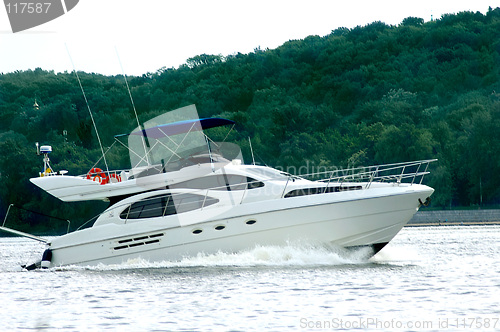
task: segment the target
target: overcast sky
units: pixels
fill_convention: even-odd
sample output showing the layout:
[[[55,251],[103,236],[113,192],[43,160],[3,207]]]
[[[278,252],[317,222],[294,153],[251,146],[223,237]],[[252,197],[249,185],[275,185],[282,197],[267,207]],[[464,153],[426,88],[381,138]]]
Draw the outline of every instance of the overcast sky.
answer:
[[[500,6],[500,0],[411,0],[345,0],[341,1],[311,0],[304,1],[260,0],[243,1],[231,0],[184,0],[180,1],[158,0],[80,0],[76,7],[64,15],[52,21],[31,29],[13,34],[10,26],[5,7],[0,7],[0,72],[6,73],[21,70],[40,68],[57,72],[72,71],[73,67],[67,48],[77,70],[113,75],[122,73],[120,62],[126,75],[140,75],[166,67],[177,67],[193,56],[205,53],[226,55],[251,52],[256,48],[275,48],[292,39],[302,39],[310,35],[325,36],[338,27],[352,28],[379,20],[395,26],[408,16],[420,17],[427,21],[447,13],[455,13],[468,10],[486,13],[489,6],[494,8]]]

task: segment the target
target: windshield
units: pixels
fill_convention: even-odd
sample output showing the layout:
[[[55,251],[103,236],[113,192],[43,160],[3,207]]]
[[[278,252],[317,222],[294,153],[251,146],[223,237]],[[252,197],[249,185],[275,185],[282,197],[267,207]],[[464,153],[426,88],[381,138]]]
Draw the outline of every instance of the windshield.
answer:
[[[201,126],[198,120],[198,114],[195,106],[191,105],[158,116],[144,123],[143,127],[137,127],[128,138],[128,143],[130,151],[130,159],[132,168],[146,167],[154,165],[165,165],[171,162],[182,160],[190,155],[195,151],[208,153],[204,132],[200,130]],[[162,125],[187,120],[192,120],[191,125],[187,127],[187,131],[174,135],[161,134],[161,130],[158,130],[153,133],[151,129]]]
[[[276,170],[271,168],[257,167],[250,167],[245,169],[252,174],[255,174],[270,180],[272,179],[275,180],[287,180],[291,175],[287,173]]]

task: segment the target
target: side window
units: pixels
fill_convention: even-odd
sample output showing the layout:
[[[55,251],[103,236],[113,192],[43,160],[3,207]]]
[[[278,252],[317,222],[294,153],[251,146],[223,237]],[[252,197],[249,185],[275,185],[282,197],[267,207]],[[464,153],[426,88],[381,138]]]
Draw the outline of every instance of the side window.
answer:
[[[175,198],[169,194],[151,197],[135,203],[125,209],[120,215],[120,219],[136,219],[160,217],[187,212],[211,205],[216,204],[219,200],[212,197],[190,194],[183,194],[175,195]]]
[[[264,187],[264,183],[255,179],[251,178],[252,177],[247,177],[248,189],[254,189],[262,187]]]
[[[126,209],[120,214],[120,219],[130,219],[149,218],[162,216],[167,215],[176,214],[176,208],[171,195],[168,194],[150,198],[134,203]]]
[[[303,196],[307,195],[311,195],[327,193],[347,191],[357,190],[361,190],[363,186],[338,186],[334,187],[332,186],[330,187],[324,187],[306,188],[298,189],[290,191],[284,196],[285,198]]]
[[[176,196],[174,201],[178,214],[182,213],[187,212],[209,206],[215,204],[219,202],[219,200],[215,198],[207,196],[207,197],[199,195],[189,194],[183,194]]]
[[[238,175],[233,175],[219,174],[190,180],[175,184],[170,186],[172,188],[207,189],[233,191],[238,190],[253,189],[263,187],[264,183],[256,180],[250,177],[246,177]]]

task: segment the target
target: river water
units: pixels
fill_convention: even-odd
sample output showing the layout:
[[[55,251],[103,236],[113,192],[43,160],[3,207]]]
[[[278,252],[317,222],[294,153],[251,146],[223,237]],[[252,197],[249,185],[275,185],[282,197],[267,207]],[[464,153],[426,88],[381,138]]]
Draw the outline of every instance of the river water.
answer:
[[[42,244],[23,238],[0,238],[0,306],[2,330],[52,330],[79,331],[88,330],[159,331],[199,330],[204,331],[322,331],[359,328],[365,330],[500,330],[500,226],[443,226],[439,227],[407,227],[375,257],[367,260],[362,252],[349,254],[338,248],[325,249],[305,246],[260,247],[238,254],[199,255],[182,261],[153,264],[142,261],[133,261],[120,266],[76,267],[31,271],[24,271],[18,266],[38,260],[44,248]]]

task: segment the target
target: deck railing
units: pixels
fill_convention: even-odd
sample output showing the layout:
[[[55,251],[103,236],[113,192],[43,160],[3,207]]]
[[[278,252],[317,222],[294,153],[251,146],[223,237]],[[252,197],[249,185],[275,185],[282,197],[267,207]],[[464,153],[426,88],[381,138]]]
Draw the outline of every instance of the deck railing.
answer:
[[[331,171],[319,172],[303,175],[300,177],[307,178],[315,178],[317,181],[326,182],[327,186],[331,183],[360,182],[365,183],[365,189],[369,188],[373,182],[385,182],[406,183],[413,184],[417,182],[421,184],[425,175],[429,173],[428,168],[430,164],[438,159],[429,159],[426,160],[398,163],[370,166],[364,167],[365,166],[347,169],[339,169]]]
[[[332,192],[327,189],[334,184],[341,190],[343,185],[347,191],[352,187],[352,183],[357,183],[357,187],[367,189],[371,187],[373,183],[388,182],[392,182],[397,184],[406,183],[410,185],[417,183],[421,184],[425,175],[430,173],[428,170],[429,164],[437,160],[436,158],[427,160],[371,166],[312,173],[298,176],[285,173],[281,173],[280,177],[247,182],[243,188],[241,183],[210,188],[198,189],[190,190],[190,193],[198,194],[200,197],[200,204],[199,209],[204,210],[210,190],[233,190],[236,192],[243,190],[239,204],[242,204],[249,191],[253,184],[262,183],[279,180],[286,182],[281,192],[281,198],[285,197],[289,184],[294,182],[294,180],[312,178],[320,182],[326,182],[326,186],[321,188],[323,193]],[[156,196],[140,201],[147,214],[149,208],[158,210],[157,203],[159,196]],[[167,193],[164,198],[168,198],[167,202],[179,195],[183,195],[186,193]],[[176,203],[176,208],[182,210],[183,203],[179,204]],[[126,224],[129,218],[128,214],[124,221]],[[123,208],[125,209],[130,204],[123,204]],[[150,200],[151,204],[146,203]],[[164,212],[168,209],[165,207]]]

